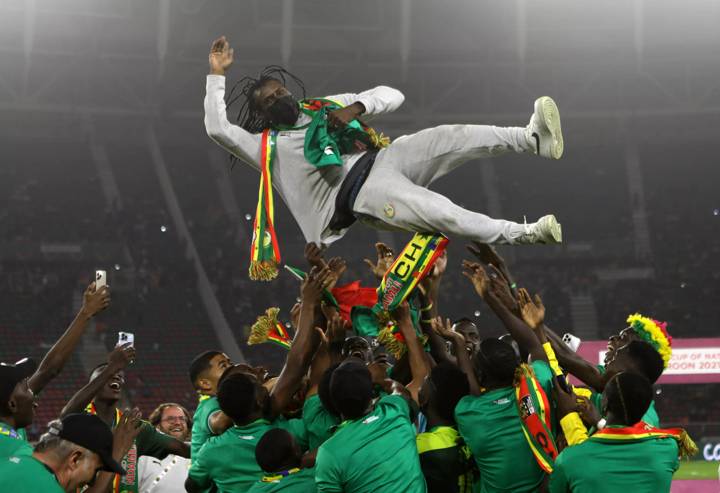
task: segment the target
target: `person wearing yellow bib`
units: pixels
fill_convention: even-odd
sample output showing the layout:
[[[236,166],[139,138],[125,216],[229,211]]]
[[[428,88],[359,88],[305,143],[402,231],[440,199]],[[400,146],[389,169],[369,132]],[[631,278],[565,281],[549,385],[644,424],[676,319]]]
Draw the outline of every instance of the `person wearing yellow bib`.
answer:
[[[226,72],[233,62],[233,50],[224,36],[213,42],[209,56],[210,72],[206,80],[205,125],[208,136],[238,160],[261,172],[259,198],[255,216],[250,275],[254,279],[269,280],[275,277],[280,259],[279,243],[274,228],[273,188],[286,203],[307,241],[327,245],[341,238],[356,220],[377,228],[456,235],[484,242],[509,244],[560,243],[562,239],[561,227],[554,216],[548,215],[529,225],[492,218],[463,208],[428,188],[432,183],[468,161],[496,156],[509,152],[535,154],[551,159],[560,159],[564,148],[559,112],[555,102],[549,97],[537,98],[528,126],[522,127],[502,127],[483,125],[443,125],[400,137],[393,142],[363,123],[374,116],[395,111],[404,101],[404,95],[395,88],[380,86],[357,94],[349,93],[320,98],[297,97],[289,91],[286,82],[294,82],[305,93],[300,80],[280,67],[269,67],[256,78],[242,78],[225,100]],[[226,108],[239,100],[243,101],[237,125],[229,121]]]

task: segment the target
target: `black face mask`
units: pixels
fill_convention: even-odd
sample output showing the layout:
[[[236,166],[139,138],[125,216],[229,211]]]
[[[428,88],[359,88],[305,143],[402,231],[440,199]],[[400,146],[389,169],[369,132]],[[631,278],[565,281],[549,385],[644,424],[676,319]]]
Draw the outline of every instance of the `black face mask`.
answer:
[[[289,126],[295,124],[299,115],[299,106],[297,100],[294,99],[292,95],[288,95],[278,98],[267,110],[272,124]]]

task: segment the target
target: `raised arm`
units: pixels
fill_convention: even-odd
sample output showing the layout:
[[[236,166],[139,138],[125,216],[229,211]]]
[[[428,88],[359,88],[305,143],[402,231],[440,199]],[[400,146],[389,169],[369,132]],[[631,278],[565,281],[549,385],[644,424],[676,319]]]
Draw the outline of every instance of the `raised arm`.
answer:
[[[290,402],[298,388],[304,375],[306,375],[311,361],[319,342],[319,334],[314,330],[315,310],[320,301],[323,291],[332,282],[331,269],[327,267],[320,271],[314,267],[303,283],[301,290],[301,304],[299,320],[296,334],[284,366],[271,393],[271,418],[280,415]]]
[[[598,392],[604,391],[605,382],[602,375],[597,367],[574,352],[564,343],[559,335],[546,326],[543,326],[544,330],[550,342],[558,360],[559,365],[566,371],[574,376]]]
[[[84,333],[90,319],[109,305],[110,301],[110,293],[107,285],[96,291],[93,281],[84,292],[82,307],[71,324],[44,357],[35,373],[29,378],[28,385],[36,395],[54,378],[59,375],[72,354]]]
[[[60,416],[63,417],[69,414],[83,412],[87,405],[93,400],[95,396],[114,374],[122,370],[135,358],[135,350],[129,343],[113,349],[108,358],[108,364],[97,377],[93,379],[76,393],[68,402],[62,410]]]
[[[419,399],[418,394],[423,383],[429,372],[424,350],[412,324],[408,303],[405,300],[396,310],[394,314],[399,328],[406,342],[409,362],[412,378],[410,382],[406,387],[415,402],[419,404]]]
[[[536,336],[532,328],[515,315],[503,299],[512,297],[509,287],[500,273],[494,266],[490,266],[492,274],[489,278],[480,264],[467,261],[463,261],[464,270],[463,274],[470,279],[477,292],[485,301],[502,321],[508,331],[521,349],[530,354],[534,360],[548,361],[547,357],[541,343]]]
[[[471,395],[479,395],[481,390],[478,380],[466,349],[464,336],[458,332],[453,331],[451,322],[448,318],[444,323],[440,316],[432,320],[432,329],[444,339],[450,341],[453,345],[454,350],[457,358],[457,365],[466,376],[468,380]]]
[[[206,81],[206,95],[204,101],[205,116],[204,121],[208,136],[219,145],[243,161],[259,170],[260,146],[260,136],[252,134],[240,127],[229,122],[227,117],[225,97],[225,73],[233,62],[233,50],[224,36],[213,42],[209,56],[210,71]]]
[[[339,103],[348,108],[352,107],[358,111],[356,116],[370,117],[375,115],[379,115],[392,112],[399,108],[404,101],[404,95],[399,90],[386,86],[381,85],[357,94],[353,93],[348,93],[328,96],[328,99]]]

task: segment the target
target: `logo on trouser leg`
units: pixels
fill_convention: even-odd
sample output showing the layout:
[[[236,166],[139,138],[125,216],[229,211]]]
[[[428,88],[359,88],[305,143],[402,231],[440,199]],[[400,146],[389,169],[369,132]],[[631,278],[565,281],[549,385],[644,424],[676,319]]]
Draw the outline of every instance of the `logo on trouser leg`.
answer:
[[[386,203],[384,206],[384,214],[389,218],[390,218],[394,217],[395,213],[395,209],[394,208],[390,203]]]

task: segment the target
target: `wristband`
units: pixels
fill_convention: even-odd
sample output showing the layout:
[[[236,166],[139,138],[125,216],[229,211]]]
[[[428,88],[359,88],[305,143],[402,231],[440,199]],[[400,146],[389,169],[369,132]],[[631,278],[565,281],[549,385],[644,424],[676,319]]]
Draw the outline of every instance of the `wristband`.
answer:
[[[426,312],[430,311],[433,307],[433,303],[431,303],[426,306],[420,309],[421,312]]]
[[[510,287],[512,290],[516,290],[517,289],[517,285],[514,281],[510,286]]]

